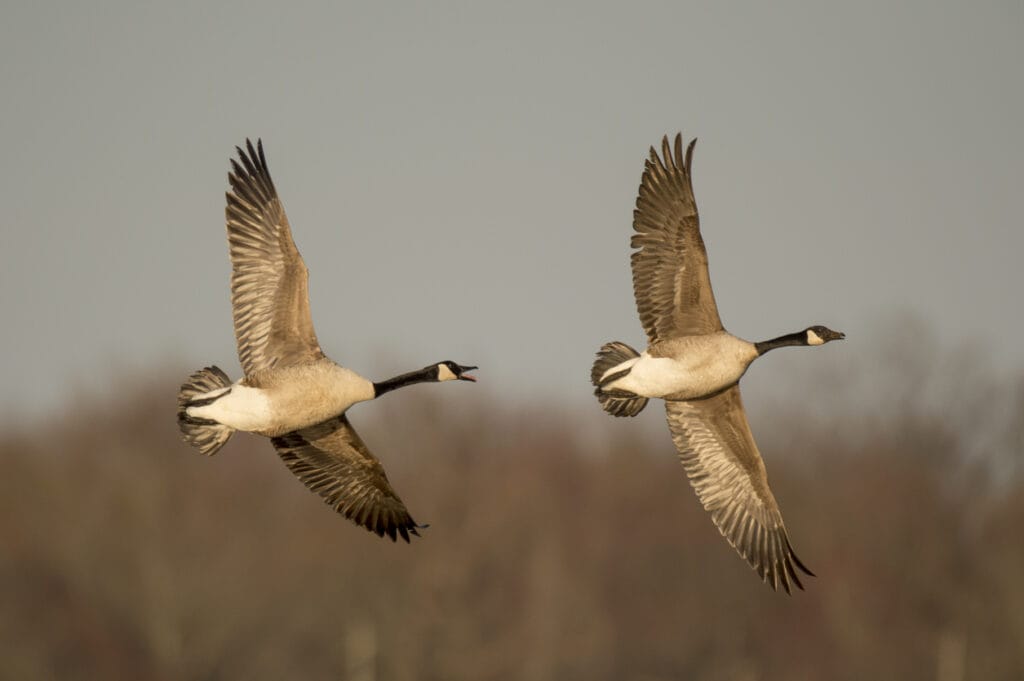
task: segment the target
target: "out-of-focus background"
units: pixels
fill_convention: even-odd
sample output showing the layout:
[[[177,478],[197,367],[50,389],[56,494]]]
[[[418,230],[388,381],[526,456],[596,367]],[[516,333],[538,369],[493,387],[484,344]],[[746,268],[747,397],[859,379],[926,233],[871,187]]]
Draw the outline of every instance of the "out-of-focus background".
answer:
[[[0,677],[16,679],[743,679],[1020,679],[1024,674],[1024,381],[1019,159],[1024,155],[1024,9],[1018,3],[660,4],[365,5],[113,2],[67,7],[14,1],[0,21],[0,198],[5,210],[0,268],[4,381],[0,401]],[[694,179],[719,307],[728,329],[754,341],[824,322],[849,338],[821,349],[779,351],[758,362],[744,380],[744,399],[798,555],[818,574],[793,598],[767,589],[716,533],[677,463],[658,402],[632,420],[601,414],[586,382],[593,351],[607,339],[642,345],[627,263],[631,213],[647,147],[676,130],[698,138]],[[311,276],[312,307],[320,341],[330,356],[376,380],[445,358],[480,365],[480,384],[412,387],[349,414],[416,518],[432,526],[410,546],[382,541],[336,516],[290,475],[264,440],[241,435],[207,460],[179,443],[173,416],[176,387],[192,369],[215,362],[236,377],[222,208],[229,157],[246,136],[261,137]]]

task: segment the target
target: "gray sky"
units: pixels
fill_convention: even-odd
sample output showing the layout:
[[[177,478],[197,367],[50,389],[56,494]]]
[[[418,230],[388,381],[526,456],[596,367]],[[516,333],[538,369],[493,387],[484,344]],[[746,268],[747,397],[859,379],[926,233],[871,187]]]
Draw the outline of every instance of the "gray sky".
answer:
[[[758,340],[820,322],[849,333],[844,353],[865,353],[869,326],[907,314],[926,321],[944,344],[978,340],[997,366],[1018,370],[1024,363],[1020,199],[1024,148],[1024,6],[1019,2],[961,3],[614,3],[221,3],[32,3],[6,2],[0,27],[0,196],[4,209],[0,302],[4,315],[4,414],[37,414],[130,377],[217,363],[238,377],[231,325],[223,206],[229,155],[248,136],[264,138],[270,167],[310,271],[314,321],[325,352],[375,380],[445,358],[480,365],[481,389],[520,401],[539,399],[588,404],[588,367],[599,343],[613,338],[642,345],[627,268],[631,213],[647,148],[667,132],[696,136],[695,185],[721,318],[733,333]]]

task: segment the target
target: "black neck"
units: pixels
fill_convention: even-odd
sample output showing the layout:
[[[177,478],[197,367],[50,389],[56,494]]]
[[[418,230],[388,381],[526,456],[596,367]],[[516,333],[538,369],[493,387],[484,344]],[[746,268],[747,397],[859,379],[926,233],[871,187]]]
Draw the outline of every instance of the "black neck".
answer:
[[[396,376],[381,382],[374,382],[373,384],[376,397],[396,389],[417,383],[433,381],[437,381],[436,366],[429,366],[422,369]]]
[[[807,335],[806,331],[799,331],[772,339],[755,343],[755,348],[760,356],[771,350],[782,347],[791,346],[807,346]]]

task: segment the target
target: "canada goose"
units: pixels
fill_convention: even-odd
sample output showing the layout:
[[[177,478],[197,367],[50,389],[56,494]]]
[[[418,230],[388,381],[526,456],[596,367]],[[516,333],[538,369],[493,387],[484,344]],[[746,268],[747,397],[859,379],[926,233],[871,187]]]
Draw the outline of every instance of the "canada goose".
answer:
[[[327,358],[318,344],[309,310],[307,269],[293,241],[290,226],[268,170],[261,141],[256,148],[247,140],[247,152],[236,146],[240,163],[232,159],[227,197],[226,218],[232,272],[231,287],[234,327],[244,378],[234,383],[218,367],[208,367],[193,374],[179,390],[177,419],[184,440],[205,455],[215,455],[236,429],[267,436],[290,470],[339,513],[381,536],[387,534],[394,542],[399,534],[407,543],[418,527],[389,483],[382,466],[355,432],[344,412],[353,405],[414,383],[456,380],[475,381],[467,372],[477,368],[444,361],[380,382],[373,382]]]
[[[769,488],[764,464],[753,438],[743,407],[738,382],[754,359],[771,350],[786,346],[813,346],[844,338],[844,334],[819,325],[755,344],[727,333],[720,321],[708,273],[707,259],[691,184],[691,161],[696,139],[689,144],[684,157],[681,135],[675,136],[674,155],[667,137],[663,137],[661,158],[652,146],[642,177],[634,212],[631,263],[637,309],[650,344],[642,354],[622,342],[609,342],[599,350],[590,376],[602,408],[614,416],[636,416],[651,398],[664,398],[671,435],[692,486],[723,536],[774,590],[781,583],[788,594],[791,582],[803,589],[793,565],[813,576],[792,550],[779,508]]]

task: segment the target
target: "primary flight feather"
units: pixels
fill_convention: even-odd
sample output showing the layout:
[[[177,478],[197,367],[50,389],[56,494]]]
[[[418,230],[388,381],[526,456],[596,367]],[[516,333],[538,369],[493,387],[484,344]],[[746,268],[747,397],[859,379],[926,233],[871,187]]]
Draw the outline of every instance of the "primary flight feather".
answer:
[[[673,146],[665,136],[660,154],[652,147],[644,169],[634,212],[631,263],[638,314],[650,344],[642,354],[622,342],[606,343],[598,352],[590,375],[598,400],[607,412],[616,416],[636,416],[651,398],[663,398],[672,439],[694,491],[724,537],[773,589],[781,585],[789,593],[792,584],[803,589],[797,571],[812,574],[794,553],[777,503],[769,487],[765,466],[748,425],[737,382],[756,358],[775,348],[787,346],[815,346],[846,337],[821,325],[754,344],[727,333],[722,326],[712,289],[691,179],[694,140],[683,150],[681,135],[676,135]]]
[[[339,513],[376,534],[407,540],[420,528],[390,484],[382,466],[354,430],[345,412],[352,406],[413,383],[476,379],[466,372],[477,368],[444,361],[380,382],[371,381],[325,357],[314,331],[309,305],[307,269],[295,245],[285,211],[271,179],[261,140],[255,146],[247,140],[246,149],[237,148],[238,160],[232,160],[227,197],[226,220],[231,266],[231,292],[235,335],[243,378],[233,383],[217,366],[196,371],[179,390],[177,419],[184,440],[205,455],[216,454],[236,429],[267,436],[289,469]]]

